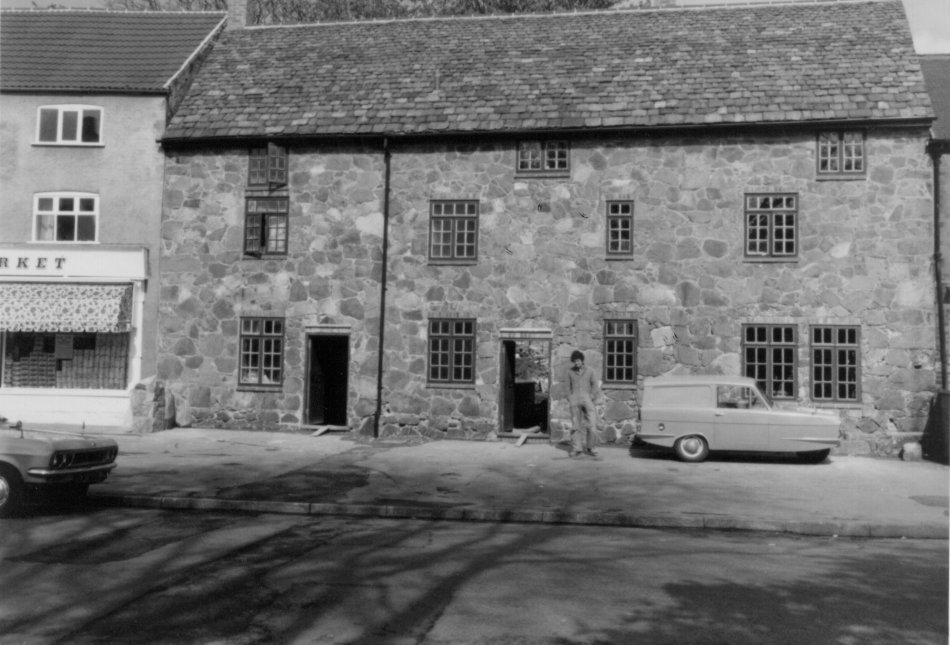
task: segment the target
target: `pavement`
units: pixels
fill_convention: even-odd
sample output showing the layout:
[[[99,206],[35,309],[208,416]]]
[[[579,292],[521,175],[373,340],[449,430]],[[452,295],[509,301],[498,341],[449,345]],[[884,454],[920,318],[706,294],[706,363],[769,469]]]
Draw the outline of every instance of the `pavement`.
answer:
[[[599,446],[597,458],[568,456],[568,446],[536,437],[520,445],[515,441],[408,441],[374,440],[333,433],[319,435],[249,431],[178,428],[144,435],[111,434],[121,447],[117,467],[105,482],[90,487],[90,499],[97,504],[138,507],[441,520],[572,524],[685,529],[745,530],[816,536],[947,539],[950,510],[950,468],[940,463],[834,454],[822,464],[805,464],[783,456],[715,456],[700,464],[681,463],[663,450]]]

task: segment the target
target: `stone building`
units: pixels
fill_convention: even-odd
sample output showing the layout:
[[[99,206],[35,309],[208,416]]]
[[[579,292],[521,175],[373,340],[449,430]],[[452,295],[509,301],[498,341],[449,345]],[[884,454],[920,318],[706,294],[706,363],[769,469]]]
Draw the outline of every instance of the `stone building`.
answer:
[[[533,429],[557,439],[569,420],[560,379],[572,349],[582,349],[603,380],[605,439],[623,442],[635,427],[637,386],[643,377],[694,372],[754,375],[779,404],[828,407],[841,413],[846,450],[886,450],[892,434],[922,430],[938,371],[932,254],[932,176],[926,148],[932,112],[900,2],[882,1],[347,23],[229,30],[209,57],[162,140],[167,153],[162,245],[159,370],[179,424],[267,429],[329,426],[367,434],[478,438]]]
[[[165,158],[158,141],[194,70],[225,23],[225,13],[203,13],[7,10],[0,14],[0,185],[0,412],[1,416],[30,423],[130,427],[140,407],[150,405],[144,387],[155,375],[157,348],[159,234]]]

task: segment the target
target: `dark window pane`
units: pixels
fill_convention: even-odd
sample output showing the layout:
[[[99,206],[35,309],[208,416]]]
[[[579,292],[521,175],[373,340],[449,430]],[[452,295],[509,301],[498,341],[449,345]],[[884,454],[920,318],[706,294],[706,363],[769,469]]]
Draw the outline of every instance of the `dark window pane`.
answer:
[[[78,113],[74,111],[63,111],[62,116],[62,141],[76,141],[78,137]]]
[[[82,142],[93,143],[99,142],[100,138],[99,132],[100,110],[84,110],[82,122]]]
[[[75,241],[75,217],[71,215],[62,215],[57,217],[56,241]]]
[[[42,142],[57,142],[58,118],[58,110],[54,109],[40,109],[40,117],[39,140]]]
[[[78,217],[77,238],[78,241],[95,241],[95,236],[96,222],[94,216],[83,215]]]

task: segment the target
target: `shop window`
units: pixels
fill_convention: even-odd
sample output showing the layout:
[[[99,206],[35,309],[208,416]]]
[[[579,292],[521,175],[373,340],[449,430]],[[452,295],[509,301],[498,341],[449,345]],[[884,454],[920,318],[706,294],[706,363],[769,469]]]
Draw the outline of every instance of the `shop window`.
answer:
[[[76,105],[62,105],[58,106],[41,106],[38,110],[36,141],[41,144],[74,145],[101,145],[102,108],[96,106]]]
[[[750,194],[745,196],[745,236],[746,258],[794,258],[798,255],[797,244],[797,196],[792,194]]]
[[[542,141],[525,141],[518,143],[517,174],[533,174],[563,176],[568,174],[570,169],[570,161],[569,146],[566,140],[546,140]]]
[[[429,321],[428,346],[429,365],[428,370],[428,380],[430,384],[461,384],[468,385],[474,383],[475,347],[475,319],[433,319]]]
[[[95,242],[97,238],[97,229],[99,206],[99,196],[89,193],[39,193],[34,195],[34,241],[73,242]]]
[[[258,386],[281,386],[283,373],[282,362],[284,335],[284,318],[245,317],[241,318],[240,339],[240,362],[239,385]]]
[[[244,252],[249,255],[282,254],[287,254],[288,236],[288,221],[289,201],[288,197],[248,197],[246,201]]]
[[[818,176],[833,177],[863,176],[866,170],[865,138],[862,132],[823,132],[818,135],[817,152]]]
[[[2,387],[81,389],[124,389],[127,385],[127,372],[129,356],[129,333],[59,333],[37,332],[7,332],[4,336],[3,348]]]
[[[855,326],[813,326],[811,330],[812,382],[812,397],[813,401],[832,402],[848,402],[855,403],[860,401],[861,368],[860,363],[860,329]]]
[[[606,219],[607,229],[607,258],[624,258],[633,256],[633,201],[612,201],[607,203],[607,215]]]
[[[430,205],[430,224],[429,259],[434,262],[445,263],[462,263],[477,261],[478,215],[478,201],[462,200],[460,201],[433,201]]]
[[[761,390],[774,399],[794,399],[796,395],[796,378],[798,366],[797,351],[797,328],[792,325],[764,324],[765,325],[749,324],[743,326],[743,374],[756,380]]]
[[[637,376],[637,320],[604,320],[604,382],[608,384],[635,384]]]
[[[249,162],[248,185],[254,187],[265,187],[271,189],[286,186],[288,182],[288,149],[284,146],[269,143],[265,146],[253,148],[249,151]]]

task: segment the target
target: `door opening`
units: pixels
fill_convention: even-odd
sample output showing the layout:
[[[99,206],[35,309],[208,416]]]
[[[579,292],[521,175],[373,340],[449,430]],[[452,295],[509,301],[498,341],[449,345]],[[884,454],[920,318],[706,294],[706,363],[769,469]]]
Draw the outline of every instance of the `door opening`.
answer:
[[[308,336],[308,357],[307,422],[311,425],[323,425],[346,426],[347,422],[349,342],[349,337],[345,335],[328,335],[318,334]]]
[[[516,433],[527,430],[543,433],[549,433],[550,392],[551,380],[550,357],[550,342],[546,340],[501,340],[500,431],[504,433]]]

